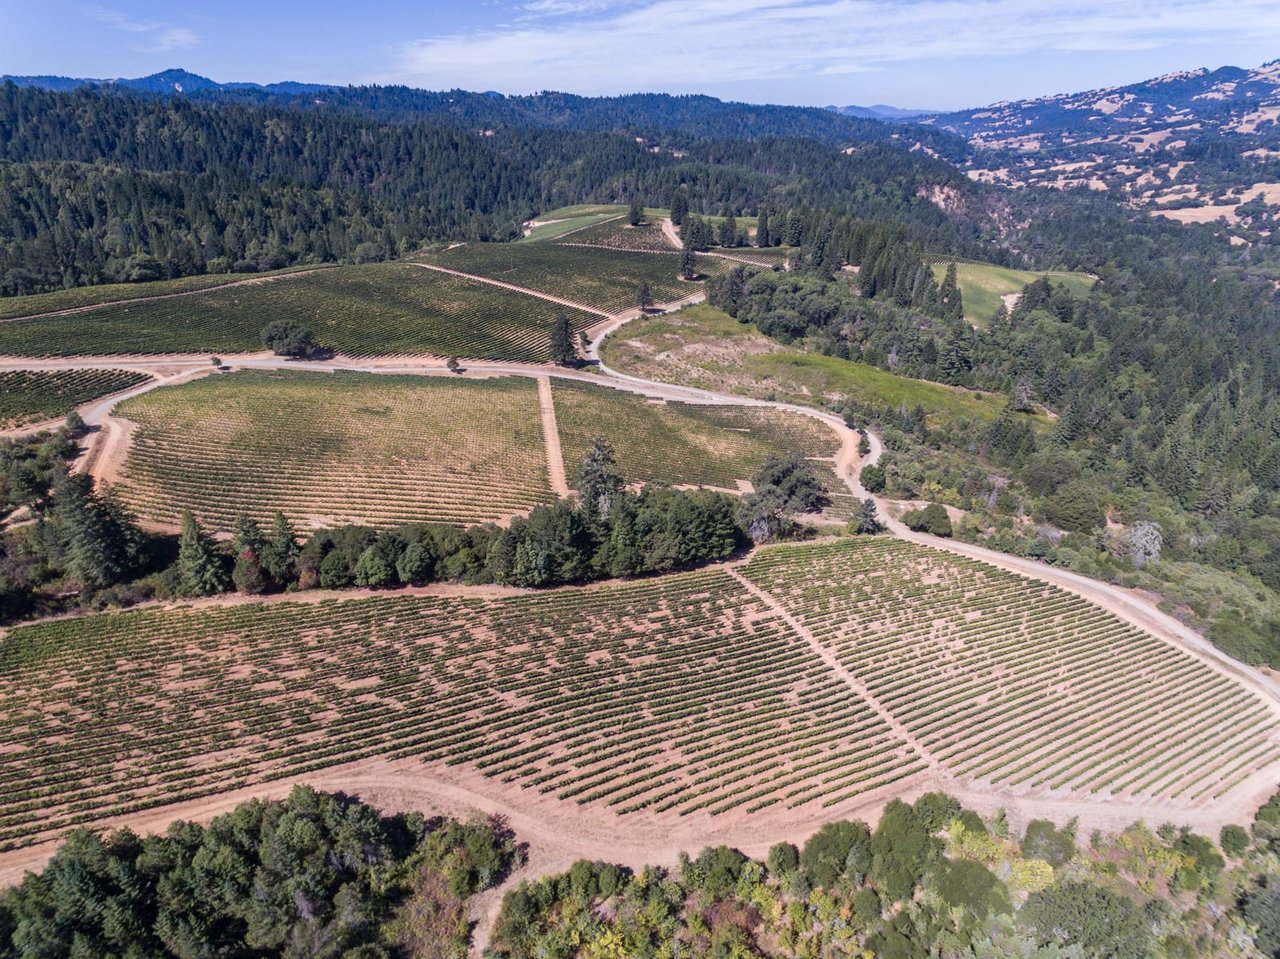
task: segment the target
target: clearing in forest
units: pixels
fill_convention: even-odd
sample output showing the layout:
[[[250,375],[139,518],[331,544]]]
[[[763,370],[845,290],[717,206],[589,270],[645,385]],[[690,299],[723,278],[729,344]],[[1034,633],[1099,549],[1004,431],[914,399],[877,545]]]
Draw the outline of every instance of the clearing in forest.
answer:
[[[0,428],[11,428],[25,424],[67,415],[76,407],[91,400],[127,389],[150,380],[152,376],[142,372],[113,369],[79,369],[60,371],[30,370],[0,371]]]
[[[159,525],[175,525],[186,507],[213,528],[229,531],[238,513],[266,521],[277,508],[303,527],[358,523],[383,527],[407,522],[434,521],[470,524],[501,520],[555,498],[549,484],[535,381],[523,378],[465,380],[339,372],[239,372],[156,390],[122,403],[116,413],[137,425],[118,488],[125,502],[143,518]]]
[[[984,327],[1005,301],[1005,297],[1017,296],[1028,284],[1047,276],[1054,285],[1064,284],[1073,296],[1086,295],[1096,281],[1093,277],[1083,273],[1052,272],[1048,273],[1022,270],[981,263],[957,261],[957,281],[961,290],[965,316],[970,323]],[[942,283],[951,260],[934,259],[932,267],[936,280]]]
[[[202,352],[221,353],[262,350],[261,330],[271,322],[292,321],[311,326],[318,344],[350,357],[410,354],[538,362],[549,357],[549,332],[557,314],[567,314],[576,331],[587,328],[600,317],[515,291],[403,263],[393,262],[332,268],[180,296],[109,305],[69,315],[0,323],[0,354],[39,356]]]
[[[923,772],[1011,788],[1015,795],[1151,801],[1162,815],[1211,807],[1239,781],[1277,758],[1275,717],[1257,696],[1190,654],[1147,636],[1072,595],[953,555],[896,540],[879,538],[769,548],[737,570],[710,569],[625,583],[501,597],[392,595],[343,601],[257,603],[118,613],[16,628],[0,647],[0,849],[58,837],[71,826],[134,810],[188,800],[368,757],[410,758],[456,766],[560,800],[583,816],[643,815],[659,823],[690,815],[782,818],[830,809],[830,816],[920,783]]]
[[[805,415],[766,408],[658,402],[593,384],[559,380],[554,385],[556,416],[570,481],[595,437],[605,437],[614,448],[621,471],[628,482],[651,482],[741,490],[771,453],[796,452],[810,460],[833,501],[826,514],[847,519],[857,507],[845,484],[836,476],[832,465],[840,445],[830,427]]]

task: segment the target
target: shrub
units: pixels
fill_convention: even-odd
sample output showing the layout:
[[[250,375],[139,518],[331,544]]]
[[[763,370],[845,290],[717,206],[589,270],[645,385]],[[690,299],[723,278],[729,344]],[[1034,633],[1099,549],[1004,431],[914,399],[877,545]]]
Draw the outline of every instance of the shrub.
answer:
[[[1230,824],[1222,828],[1219,838],[1219,844],[1225,854],[1234,859],[1240,859],[1247,850],[1250,842],[1249,835],[1245,829],[1235,824]]]
[[[940,537],[951,537],[953,533],[952,525],[948,514],[942,504],[932,503],[921,509],[907,511],[902,517],[903,522],[910,529],[918,532],[922,531]]]

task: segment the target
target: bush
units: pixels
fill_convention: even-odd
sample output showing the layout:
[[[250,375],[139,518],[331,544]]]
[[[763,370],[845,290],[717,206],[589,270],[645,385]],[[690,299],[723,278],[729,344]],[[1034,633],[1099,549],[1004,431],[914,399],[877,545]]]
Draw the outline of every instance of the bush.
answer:
[[[1105,524],[1106,520],[1102,495],[1092,484],[1082,480],[1072,480],[1044,500],[1044,516],[1054,525],[1069,532],[1087,533]]]
[[[932,503],[921,509],[907,511],[902,517],[904,524],[913,531],[924,532],[941,537],[951,537],[953,533],[952,525],[948,514],[942,504]]]
[[[1030,859],[1040,859],[1055,867],[1062,865],[1074,858],[1076,850],[1074,840],[1067,830],[1058,831],[1052,822],[1045,820],[1032,820],[1028,825],[1021,846],[1023,857]]]
[[[1249,847],[1250,839],[1248,832],[1239,825],[1231,824],[1223,827],[1220,833],[1219,844],[1225,854],[1234,859],[1241,859]]]

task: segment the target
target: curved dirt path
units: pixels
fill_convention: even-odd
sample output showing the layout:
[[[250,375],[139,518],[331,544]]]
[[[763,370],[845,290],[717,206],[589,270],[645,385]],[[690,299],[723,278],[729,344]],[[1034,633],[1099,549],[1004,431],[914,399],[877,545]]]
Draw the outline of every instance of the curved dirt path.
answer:
[[[68,316],[104,308],[191,296],[238,287],[257,285],[308,275],[334,268],[334,266],[323,266],[268,276],[256,276],[191,290],[113,300],[60,310],[10,317],[0,318],[0,322],[12,322]]]

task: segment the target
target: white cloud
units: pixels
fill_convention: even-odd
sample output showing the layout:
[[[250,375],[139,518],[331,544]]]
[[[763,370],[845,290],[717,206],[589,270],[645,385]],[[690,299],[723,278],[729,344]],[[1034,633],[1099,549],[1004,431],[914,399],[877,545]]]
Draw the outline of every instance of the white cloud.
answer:
[[[138,35],[145,45],[134,48],[140,52],[158,53],[188,48],[199,42],[200,36],[191,29],[151,20],[141,20],[132,18],[118,11],[105,9],[91,10],[92,17],[119,30]]]
[[[499,89],[514,93],[556,88],[595,95],[654,89],[694,89],[712,84],[832,76],[882,69],[891,64],[1044,52],[1115,52],[1157,49],[1170,43],[1236,37],[1246,23],[1252,38],[1280,36],[1280,5],[1271,0],[1141,0],[1122,4],[1108,0],[808,0],[528,0],[519,22],[476,32],[420,39],[404,44],[394,65],[377,80],[435,88]]]

